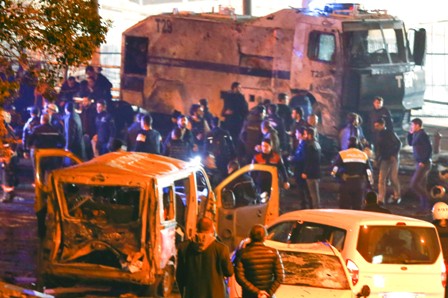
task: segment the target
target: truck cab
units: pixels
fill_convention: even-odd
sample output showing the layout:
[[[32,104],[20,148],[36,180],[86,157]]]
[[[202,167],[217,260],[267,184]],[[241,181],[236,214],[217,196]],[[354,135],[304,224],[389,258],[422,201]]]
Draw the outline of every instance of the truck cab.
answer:
[[[223,190],[231,184],[232,177],[227,178],[217,188],[216,196],[211,187],[206,173],[200,165],[157,155],[131,152],[116,152],[105,154],[84,163],[72,153],[59,149],[39,149],[35,151],[36,169],[35,179],[36,189],[36,210],[46,210],[45,223],[45,236],[41,240],[40,269],[44,284],[61,280],[128,284],[142,290],[147,294],[164,297],[172,290],[176,263],[176,246],[180,241],[194,237],[197,219],[207,215],[217,222],[218,236],[230,245],[244,236],[254,223],[266,224],[278,216],[278,187],[273,180],[272,195],[268,200],[257,200],[256,196],[249,206],[238,207],[233,203],[235,198],[225,199]],[[257,165],[249,165],[239,170],[235,175],[244,173],[253,174],[258,171],[265,171],[276,176],[276,168]],[[251,213],[250,218],[241,219],[241,213]],[[52,171],[45,171],[49,164],[55,165]],[[221,211],[225,205],[226,211]]]

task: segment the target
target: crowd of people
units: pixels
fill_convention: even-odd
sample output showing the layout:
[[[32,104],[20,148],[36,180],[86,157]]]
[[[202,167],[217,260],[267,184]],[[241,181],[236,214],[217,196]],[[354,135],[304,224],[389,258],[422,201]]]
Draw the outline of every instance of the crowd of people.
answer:
[[[84,160],[113,151],[122,150],[159,154],[188,161],[194,156],[202,156],[210,173],[213,185],[217,183],[229,174],[228,163],[237,161],[239,165],[257,163],[276,166],[284,188],[288,190],[291,176],[297,187],[302,208],[319,208],[322,149],[319,140],[324,137],[319,134],[319,116],[313,112],[313,103],[308,96],[292,89],[292,98],[281,92],[275,100],[267,99],[250,109],[241,91],[240,82],[234,82],[229,91],[222,94],[223,108],[219,116],[209,110],[207,99],[203,98],[192,104],[187,114],[174,110],[171,116],[172,126],[159,131],[160,123],[154,123],[151,113],[135,112],[127,102],[112,100],[112,84],[99,70],[89,66],[85,69],[86,79],[80,82],[70,76],[63,84],[56,101],[49,102],[42,97],[39,101],[34,93],[33,105],[27,107],[27,121],[18,125],[16,121],[11,121],[12,130],[22,135],[22,150],[25,157],[32,155],[33,148],[65,148]],[[349,112],[345,125],[340,129],[338,146],[341,151],[333,158],[333,175],[340,181],[339,204],[340,208],[361,209],[363,205],[363,194],[374,189],[371,151],[373,147],[378,178],[378,204],[401,203],[400,185],[398,176],[401,142],[394,130],[391,114],[384,106],[384,98],[374,97],[364,134],[361,115]],[[425,185],[429,170],[432,150],[430,141],[420,119],[413,119],[411,125],[412,129],[409,134],[409,143],[414,149],[414,156],[417,164],[411,185],[420,198],[420,213],[429,211],[429,198]],[[392,182],[393,194],[386,199],[386,186],[388,181]],[[23,98],[19,102],[23,106]]]

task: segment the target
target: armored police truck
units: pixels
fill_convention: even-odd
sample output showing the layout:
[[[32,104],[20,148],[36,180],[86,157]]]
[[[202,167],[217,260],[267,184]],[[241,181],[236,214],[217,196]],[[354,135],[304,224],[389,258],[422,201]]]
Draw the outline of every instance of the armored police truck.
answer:
[[[207,98],[212,112],[219,115],[223,104],[222,93],[230,88],[232,82],[239,81],[250,107],[265,99],[275,99],[280,92],[290,93],[294,89],[310,99],[315,113],[321,116],[320,132],[328,136],[335,136],[341,121],[348,111],[364,113],[372,108],[373,96],[382,96],[385,100],[385,106],[391,110],[396,120],[402,121],[408,110],[422,107],[425,88],[424,60],[427,35],[423,29],[407,31],[402,20],[390,15],[385,10],[365,11],[355,4],[331,4],[320,10],[296,9],[284,9],[263,17],[231,16],[216,14],[173,13],[150,16],[123,32],[122,47],[121,96],[125,101],[144,107],[153,112],[171,114],[174,109],[184,112],[201,98]]]

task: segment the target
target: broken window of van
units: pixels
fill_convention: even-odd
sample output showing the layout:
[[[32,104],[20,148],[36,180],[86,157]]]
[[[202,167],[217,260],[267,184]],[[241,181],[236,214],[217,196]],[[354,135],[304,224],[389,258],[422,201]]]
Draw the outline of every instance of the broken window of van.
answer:
[[[139,217],[139,212],[140,196],[141,190],[135,187],[117,186],[99,186],[83,184],[67,183],[62,183],[63,194],[67,208],[67,212],[69,217],[81,219],[104,224],[124,224],[137,221]]]
[[[255,203],[257,198],[257,193],[255,184],[253,179],[248,173],[243,173],[231,181],[222,191],[230,191],[234,199],[234,204],[228,206],[224,206],[224,208],[228,209],[241,207],[250,205]]]
[[[200,171],[196,171],[196,185],[197,189],[196,190],[197,194],[198,206],[199,210],[198,211],[200,215],[205,215],[206,210],[208,201],[208,198],[210,191],[208,187],[208,182],[207,184],[208,179],[204,172]]]
[[[186,221],[186,210],[187,206],[188,198],[190,195],[190,186],[189,178],[186,178],[174,181],[175,200],[176,216],[176,221],[181,227],[185,227]]]
[[[223,188],[221,197],[224,197],[224,192],[226,192],[226,196],[230,195],[234,197],[234,204],[226,204],[222,206],[226,209],[230,209],[254,205],[264,204],[269,201],[272,184],[272,176],[270,172],[262,171],[252,171],[252,172],[239,175]]]
[[[164,187],[162,191],[162,203],[160,208],[161,210],[161,221],[169,221],[174,219],[174,198],[175,196],[173,187]]]
[[[378,28],[361,30],[349,31],[344,32],[343,40],[347,48],[344,52],[346,53],[349,65],[363,67],[378,64],[384,64],[406,62],[405,37],[401,28],[397,29],[392,26],[389,28],[379,28],[378,24]]]
[[[148,38],[141,37],[125,36],[125,51],[124,72],[128,74],[147,75],[147,64],[148,46],[149,42]]]
[[[47,182],[48,174],[52,171],[64,167],[63,158],[61,157],[57,157],[50,156],[46,157],[41,157],[40,160],[40,168],[39,177],[40,181],[44,184]]]
[[[357,249],[366,261],[375,264],[427,264],[434,263],[438,257],[440,253],[436,231],[434,228],[416,227],[405,226],[401,227],[391,226],[361,226],[359,235]]]
[[[323,33],[325,32],[312,31],[309,37],[308,56],[310,59],[325,62],[333,62],[334,60],[336,46],[335,45],[335,37],[333,34]]]
[[[337,256],[324,254],[303,252],[281,251],[280,252],[285,272],[285,278],[282,284],[293,285],[299,285],[320,288],[344,290],[350,289],[350,285],[342,263]]]

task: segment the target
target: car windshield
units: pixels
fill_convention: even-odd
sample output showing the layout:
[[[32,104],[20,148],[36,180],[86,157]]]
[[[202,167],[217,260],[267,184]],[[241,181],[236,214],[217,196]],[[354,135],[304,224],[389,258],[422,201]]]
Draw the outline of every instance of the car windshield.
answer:
[[[435,228],[425,227],[397,226],[366,226],[360,228],[358,244],[357,249],[366,261],[375,264],[431,264],[436,261],[440,253],[437,235]]]
[[[283,284],[292,285],[297,285],[330,289],[351,289],[343,265],[337,256],[317,253],[285,251],[280,251],[285,271],[285,278]]]
[[[69,217],[76,218],[98,222],[109,223],[115,223],[119,224],[132,222],[138,220],[139,215],[140,189],[135,187],[119,186],[103,186],[69,183],[60,183],[67,210],[66,213]]]

